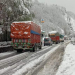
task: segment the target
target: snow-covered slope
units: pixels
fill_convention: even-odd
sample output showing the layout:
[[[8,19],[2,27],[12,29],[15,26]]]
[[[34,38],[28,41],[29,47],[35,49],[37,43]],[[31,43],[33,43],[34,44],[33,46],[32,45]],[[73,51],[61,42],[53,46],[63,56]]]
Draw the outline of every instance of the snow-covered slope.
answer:
[[[62,7],[55,5],[51,5],[49,6],[38,2],[38,0],[33,0],[35,1],[31,0],[13,0],[15,1],[11,0],[9,1],[7,0],[0,0],[4,3],[6,1],[6,5],[5,3],[7,11],[6,16],[8,16],[8,20],[6,21],[13,22],[14,20],[18,21],[16,20],[22,20],[20,21],[24,20],[23,21],[27,20],[25,21],[30,20],[32,20],[36,22],[37,24],[41,26],[41,29],[47,33],[51,31],[57,31],[64,34],[69,35],[71,34],[71,29],[70,29],[72,26],[70,24],[74,25],[75,24],[71,24],[75,22],[72,20],[73,21],[72,23],[70,22],[69,24],[69,19],[71,18],[72,19],[72,18],[75,19],[75,17],[73,13],[69,12],[68,13],[64,7]],[[43,19],[44,23],[41,22]],[[11,5],[9,4],[12,3]],[[11,14],[8,14],[9,13]]]
[[[68,22],[69,17],[74,17],[72,16],[71,16],[67,13],[66,8],[55,5],[50,5],[50,6],[39,3],[38,0],[36,1],[34,1],[31,8],[30,12],[33,12],[35,14],[35,18],[33,20],[41,26],[42,30],[46,31],[47,33],[54,30],[64,34],[70,35],[71,31],[70,26],[69,27],[67,20]],[[44,23],[41,23],[42,18],[44,21]]]
[[[70,29],[70,35],[72,35],[73,37],[74,33],[75,33],[75,19],[74,16],[73,16],[74,14],[72,15],[72,12],[71,15],[68,15],[67,12],[64,17],[65,17],[65,19]],[[71,15],[72,15],[72,16]]]
[[[75,19],[71,18],[70,17],[70,22],[73,29],[74,32],[75,30]]]
[[[34,6],[32,6],[30,11],[33,12],[34,12],[35,16],[34,21],[35,21],[43,28],[41,29],[47,32],[53,31],[54,30],[60,32],[61,34],[63,30],[63,33],[65,30],[65,33],[69,34],[69,31],[67,31],[69,28],[64,18],[64,15],[66,11],[65,10],[67,9],[63,8],[59,7],[60,6],[54,5],[48,6],[40,3],[38,2],[34,2],[33,5]],[[41,23],[42,18],[44,21],[44,23]]]

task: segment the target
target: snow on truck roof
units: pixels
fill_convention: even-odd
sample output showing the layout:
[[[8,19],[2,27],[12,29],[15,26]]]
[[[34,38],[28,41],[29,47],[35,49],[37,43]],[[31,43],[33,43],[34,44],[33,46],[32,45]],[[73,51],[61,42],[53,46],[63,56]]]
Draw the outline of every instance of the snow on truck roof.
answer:
[[[10,24],[12,25],[10,26],[14,26],[14,24],[12,23],[25,23],[37,25],[39,27],[41,27],[34,22],[32,21],[15,21]]]
[[[16,21],[12,23],[29,23],[32,24],[30,23],[34,21]]]
[[[51,34],[57,33],[57,31],[50,31],[52,32],[48,32]]]

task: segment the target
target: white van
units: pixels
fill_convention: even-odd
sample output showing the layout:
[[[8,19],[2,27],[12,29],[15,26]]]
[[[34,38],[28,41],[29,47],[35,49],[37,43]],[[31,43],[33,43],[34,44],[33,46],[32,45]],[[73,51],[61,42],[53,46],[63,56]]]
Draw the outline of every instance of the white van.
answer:
[[[44,40],[44,46],[49,45],[49,46],[52,45],[52,42],[50,37],[45,37]]]

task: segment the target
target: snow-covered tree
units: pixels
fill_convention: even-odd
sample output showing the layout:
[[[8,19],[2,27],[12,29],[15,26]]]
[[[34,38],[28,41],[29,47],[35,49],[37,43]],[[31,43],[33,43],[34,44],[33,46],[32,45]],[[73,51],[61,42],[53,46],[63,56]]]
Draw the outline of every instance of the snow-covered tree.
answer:
[[[46,31],[48,33],[50,31],[55,30],[60,32],[61,33],[62,33],[62,29],[63,30],[65,34],[69,34],[70,30],[69,32],[69,27],[64,17],[65,13],[67,12],[65,8],[63,7],[62,7],[55,5],[50,5],[50,6],[40,3],[37,1],[38,2],[34,1],[31,8],[31,12],[34,12],[35,16],[34,20],[37,24],[38,22],[38,26],[39,24],[42,28],[42,30]],[[44,21],[44,23],[41,23],[41,19],[45,20]]]
[[[15,21],[16,19],[16,21],[21,20],[19,21],[23,20],[21,21],[25,20],[23,21],[28,20],[32,20],[31,14],[29,10],[31,6],[32,1],[30,0],[2,0],[4,1],[0,1],[5,5],[3,8],[3,23],[8,22],[9,22],[10,25],[11,23],[11,22]]]

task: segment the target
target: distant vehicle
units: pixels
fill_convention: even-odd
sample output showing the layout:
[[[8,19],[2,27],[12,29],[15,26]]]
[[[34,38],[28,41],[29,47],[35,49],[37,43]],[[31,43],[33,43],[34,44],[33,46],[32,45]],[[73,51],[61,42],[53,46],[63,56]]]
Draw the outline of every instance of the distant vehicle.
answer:
[[[64,42],[64,38],[60,38],[60,42]]]
[[[41,40],[41,30],[40,26],[36,24],[31,21],[23,21],[19,22],[13,22],[11,25],[11,33],[12,45],[15,50],[17,50],[17,52],[22,52],[23,50],[30,49],[28,50],[35,52],[33,51],[37,50],[37,46],[40,50],[42,47],[41,43],[42,45]]]
[[[48,35],[51,39],[53,42],[53,43],[57,43],[56,44],[60,42],[60,34],[56,31],[52,31],[48,33]]]
[[[50,45],[48,46],[52,45],[52,42],[50,37],[45,37],[44,40],[44,46],[46,45]]]
[[[64,40],[68,40],[68,36],[66,34],[64,37]]]
[[[60,34],[60,42],[64,42],[64,35]]]

